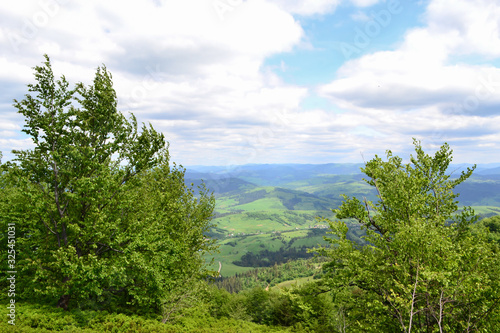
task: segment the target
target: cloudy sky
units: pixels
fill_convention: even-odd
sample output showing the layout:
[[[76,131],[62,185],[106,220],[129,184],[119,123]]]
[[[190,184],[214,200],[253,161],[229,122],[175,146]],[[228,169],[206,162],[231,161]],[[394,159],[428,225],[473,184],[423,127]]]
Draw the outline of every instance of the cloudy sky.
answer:
[[[98,1],[24,0],[0,3],[0,148],[6,160],[12,158],[11,149],[32,149],[31,140],[21,132],[24,120],[12,105],[12,99],[21,99],[27,91],[26,84],[34,81],[32,67],[41,64],[45,53],[49,55],[57,76],[64,74],[70,82],[91,83],[97,67],[104,63],[112,74],[121,112],[135,114],[141,122],[149,122],[168,139],[173,160],[184,165],[234,165],[252,163],[304,163],[361,162],[389,149],[406,157],[412,150],[412,137],[419,138],[429,152],[447,141],[454,150],[455,162],[486,163],[499,162],[500,142],[500,2],[493,0],[152,0],[145,1],[117,0]]]

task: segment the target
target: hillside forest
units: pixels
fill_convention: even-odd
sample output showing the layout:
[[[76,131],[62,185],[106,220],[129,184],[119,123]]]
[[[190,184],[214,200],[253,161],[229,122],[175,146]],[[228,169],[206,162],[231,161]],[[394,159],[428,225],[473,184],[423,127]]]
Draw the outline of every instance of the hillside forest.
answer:
[[[0,162],[0,241],[3,251],[1,332],[458,332],[497,332],[500,322],[500,166],[453,164],[453,149],[445,142],[432,155],[425,152],[421,142],[413,138],[414,154],[401,157],[389,151],[361,164],[258,164],[233,167],[181,166],[170,160],[168,140],[150,124],[139,124],[134,115],[127,117],[120,113],[111,75],[104,65],[97,69],[92,85],[70,84],[65,77],[55,78],[48,55],[42,65],[34,67],[34,80],[23,99],[14,101],[14,106],[25,121],[23,132],[33,141],[34,149],[12,151],[13,160]]]

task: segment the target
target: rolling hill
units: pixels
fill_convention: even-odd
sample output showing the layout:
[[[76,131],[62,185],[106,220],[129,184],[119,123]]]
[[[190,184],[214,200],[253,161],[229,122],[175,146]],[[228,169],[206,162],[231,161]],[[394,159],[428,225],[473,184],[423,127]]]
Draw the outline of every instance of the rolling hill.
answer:
[[[337,208],[342,202],[341,194],[376,201],[375,190],[364,181],[360,169],[364,164],[337,164],[314,165],[285,164],[281,165],[246,165],[230,169],[223,167],[195,167],[186,171],[186,183],[198,186],[203,182],[216,198],[215,216],[212,222],[217,226],[210,232],[210,236],[217,238],[222,253],[214,256],[215,262],[221,261],[223,269],[221,273],[226,276],[245,271],[253,268],[244,264],[262,265],[266,260],[274,260],[288,255],[297,256],[303,255],[303,246],[311,248],[319,244],[324,244],[323,237],[327,229],[326,223],[321,221],[318,217],[334,218],[331,210]],[[457,188],[459,204],[472,206],[483,218],[500,214],[500,177],[498,165],[479,166],[477,173]],[[350,224],[350,236],[353,240],[360,241],[361,232],[356,224]],[[470,164],[454,165],[454,176]]]

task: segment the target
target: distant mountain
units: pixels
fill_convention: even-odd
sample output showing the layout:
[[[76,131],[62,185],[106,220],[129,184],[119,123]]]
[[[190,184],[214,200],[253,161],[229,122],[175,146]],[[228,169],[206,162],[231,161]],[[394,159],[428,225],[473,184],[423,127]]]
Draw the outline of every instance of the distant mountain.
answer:
[[[500,180],[498,179],[485,178],[485,175],[472,177],[456,187],[455,192],[461,194],[458,198],[460,204],[468,206],[495,206],[500,207]]]
[[[473,173],[474,176],[481,175],[500,175],[500,163],[490,163],[488,164],[477,164],[475,169]],[[465,171],[473,166],[473,164],[467,163],[460,164],[451,164],[448,170],[453,176],[459,176],[462,171]]]
[[[328,164],[252,164],[236,166],[195,166],[187,167],[186,178],[191,179],[217,180],[227,178],[236,178],[241,179],[259,186],[280,186],[298,181],[307,180],[324,176],[358,175],[362,175],[360,169],[365,165],[362,163],[330,163]],[[489,164],[479,164],[474,172],[474,176],[493,176],[494,179],[500,179],[500,164],[496,163]],[[450,165],[449,170],[453,177],[457,177],[468,168],[472,167],[473,164],[466,163]]]
[[[222,166],[192,166],[187,168],[186,178],[220,179],[221,178],[238,178],[255,184],[261,186],[279,186],[283,184],[306,179],[323,175],[345,175],[360,174],[360,169],[364,165],[361,163],[355,164],[343,163],[332,163],[328,164],[253,164],[237,166],[230,168]]]
[[[239,193],[256,188],[258,186],[256,185],[241,179],[237,178],[218,178],[205,177],[201,178],[187,178],[185,181],[187,185],[192,183],[195,187],[199,186],[203,182],[208,189],[216,195],[216,197],[223,195],[229,195],[235,193]],[[190,174],[191,177],[195,176],[194,174]]]
[[[230,169],[223,167],[205,167],[199,166],[186,171],[186,184],[192,183],[196,186],[204,182],[208,189],[214,193],[217,199],[217,212],[222,214],[277,210],[323,211],[337,208],[342,202],[341,194],[361,199],[366,198],[372,201],[377,201],[375,190],[363,180],[364,175],[359,170],[364,164],[265,164],[245,165]],[[460,193],[458,198],[460,205],[482,207],[482,214],[491,214],[491,209],[485,207],[500,207],[500,167],[493,165],[479,165],[471,178],[457,187],[455,192]],[[453,176],[458,176],[471,164],[454,164],[449,169]]]
[[[366,183],[362,174],[356,174],[354,175],[327,175],[315,177],[304,180],[283,184],[282,187],[298,190],[313,194],[319,197],[331,199],[335,202],[340,204],[341,200],[341,194],[357,197],[361,199],[365,197],[369,200],[376,201],[376,193],[375,189]]]
[[[500,167],[494,167],[496,168],[481,169],[474,173],[481,175],[500,175]]]
[[[219,194],[216,201],[215,216],[213,221],[217,226],[214,231],[217,237],[239,233],[254,233],[302,229],[310,228],[318,223],[317,216],[332,217],[331,209],[336,207],[341,201],[318,197],[306,192],[276,187],[267,186],[236,192],[229,192],[225,194]]]

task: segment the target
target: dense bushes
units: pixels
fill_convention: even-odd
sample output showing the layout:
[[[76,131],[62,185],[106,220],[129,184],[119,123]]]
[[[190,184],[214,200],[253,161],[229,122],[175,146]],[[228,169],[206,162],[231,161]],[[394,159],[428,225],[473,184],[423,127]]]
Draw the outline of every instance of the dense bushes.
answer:
[[[270,326],[290,327],[295,332],[309,331],[316,332],[331,332],[337,325],[335,309],[328,293],[322,293],[315,283],[309,283],[298,288],[286,289],[272,288],[268,290],[258,287],[235,294],[230,294],[226,290],[215,288],[209,289],[210,299],[210,314],[218,318],[228,318],[240,320],[249,320],[255,323]]]
[[[452,151],[446,143],[432,156],[425,154],[419,141],[415,140],[415,156],[410,156],[410,163],[403,163],[403,159],[387,151],[387,162],[377,156],[366,164],[362,171],[367,177],[366,182],[378,191],[378,201],[372,202],[367,200],[344,196],[344,203],[334,211],[338,221],[328,221],[334,237],[330,239],[331,247],[319,251],[331,260],[323,265],[325,272],[322,280],[332,292],[336,306],[345,313],[346,323],[352,332],[487,332],[498,331],[500,315],[500,284],[498,246],[487,239],[491,236],[483,226],[473,227],[479,216],[468,206],[458,212],[458,195],[452,190],[471,176],[474,168],[465,170],[456,178],[446,172],[452,159]],[[369,244],[361,246],[347,238],[348,226],[342,219],[356,219],[366,233],[364,239]]]
[[[477,223],[478,228],[482,226],[487,227],[490,232],[488,235],[488,240],[492,242],[496,242],[499,246],[500,244],[500,215],[497,215],[492,217],[486,218]]]
[[[68,312],[49,305],[18,303],[16,307],[16,325],[12,326],[4,322],[0,323],[0,332],[41,332],[58,331],[81,332],[233,332],[331,332],[335,325],[335,312],[330,295],[323,293],[319,293],[316,284],[308,284],[300,288],[290,289],[272,289],[267,291],[258,287],[236,294],[231,294],[223,289],[206,285],[199,293],[197,303],[182,309],[169,323],[161,324],[161,317],[151,313],[140,316],[120,314],[103,311],[73,309]],[[5,317],[7,311],[3,309],[0,314]]]
[[[17,312],[16,326],[12,326],[4,321],[0,321],[0,332],[22,332],[31,333],[60,331],[80,333],[97,332],[130,333],[172,333],[191,332],[206,333],[261,332],[292,332],[287,329],[263,326],[247,321],[235,319],[228,315],[224,316],[214,317],[209,314],[207,305],[203,304],[185,311],[184,316],[174,323],[162,324],[158,318],[119,314],[102,311],[83,310],[76,309],[69,311],[64,311],[50,306],[29,304],[18,304],[16,308]],[[6,312],[2,310],[1,315],[5,318]]]

